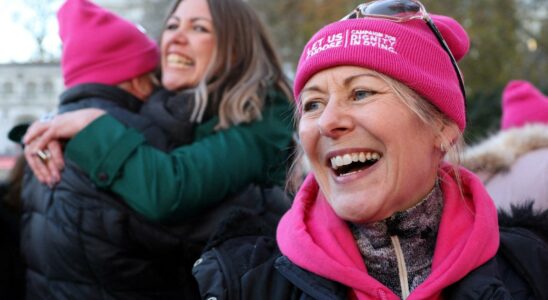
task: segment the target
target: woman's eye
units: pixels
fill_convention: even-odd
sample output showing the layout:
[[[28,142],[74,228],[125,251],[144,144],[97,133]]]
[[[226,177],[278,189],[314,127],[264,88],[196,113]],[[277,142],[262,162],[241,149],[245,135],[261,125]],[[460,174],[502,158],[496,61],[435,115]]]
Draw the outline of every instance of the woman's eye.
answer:
[[[193,28],[193,30],[199,32],[203,32],[208,33],[209,31],[209,29],[204,26],[198,25],[194,25]]]
[[[352,96],[354,100],[362,100],[375,94],[375,92],[368,90],[354,90],[353,92],[353,96]]]
[[[165,29],[168,30],[176,30],[178,28],[178,24],[174,23],[167,23]]]
[[[310,112],[318,110],[320,107],[320,102],[316,101],[307,101],[303,106],[303,112]]]

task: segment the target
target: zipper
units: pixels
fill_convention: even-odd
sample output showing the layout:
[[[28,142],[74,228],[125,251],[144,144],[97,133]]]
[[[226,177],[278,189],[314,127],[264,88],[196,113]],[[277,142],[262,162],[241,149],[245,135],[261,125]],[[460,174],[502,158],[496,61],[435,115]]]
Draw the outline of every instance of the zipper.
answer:
[[[408,279],[408,275],[402,248],[401,247],[400,242],[398,237],[394,235],[390,237],[393,246],[395,251],[397,261],[399,278],[400,280],[400,284],[402,296],[402,299],[406,299],[410,294],[409,289]]]

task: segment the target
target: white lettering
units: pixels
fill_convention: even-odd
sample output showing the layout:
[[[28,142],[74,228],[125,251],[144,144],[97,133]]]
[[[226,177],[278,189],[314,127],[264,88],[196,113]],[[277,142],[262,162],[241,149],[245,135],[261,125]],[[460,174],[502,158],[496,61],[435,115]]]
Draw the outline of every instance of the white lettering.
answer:
[[[392,36],[385,34],[377,32],[366,30],[352,30],[350,39],[351,39],[350,46],[356,46],[361,45],[379,48],[393,53],[397,53],[395,50],[396,38]]]
[[[344,47],[351,47],[362,46],[378,48],[392,53],[397,54],[395,47],[398,40],[393,36],[378,32],[366,30],[351,30],[348,44],[345,44]],[[344,34],[342,33],[336,33],[316,40],[307,50],[307,59],[317,54],[330,49],[343,47]]]
[[[342,33],[338,33],[328,36],[326,39],[322,38],[314,42],[307,51],[307,58],[308,58],[328,49],[341,47],[342,45],[343,39],[343,35]]]

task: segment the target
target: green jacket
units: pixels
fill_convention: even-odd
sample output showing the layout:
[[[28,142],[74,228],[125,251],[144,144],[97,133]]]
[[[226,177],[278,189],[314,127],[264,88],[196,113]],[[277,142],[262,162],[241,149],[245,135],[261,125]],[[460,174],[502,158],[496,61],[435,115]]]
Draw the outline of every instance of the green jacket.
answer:
[[[67,143],[65,156],[81,167],[99,188],[110,190],[120,195],[129,206],[149,219],[181,222],[188,218],[196,215],[204,208],[220,201],[229,195],[238,192],[251,183],[266,185],[283,184],[292,140],[293,128],[291,103],[280,93],[270,93],[261,120],[233,126],[225,130],[217,131],[212,130],[218,121],[217,116],[196,128],[195,141],[191,144],[177,148],[168,154],[145,144],[143,136],[133,129],[128,129],[111,116],[105,115],[94,121]]]

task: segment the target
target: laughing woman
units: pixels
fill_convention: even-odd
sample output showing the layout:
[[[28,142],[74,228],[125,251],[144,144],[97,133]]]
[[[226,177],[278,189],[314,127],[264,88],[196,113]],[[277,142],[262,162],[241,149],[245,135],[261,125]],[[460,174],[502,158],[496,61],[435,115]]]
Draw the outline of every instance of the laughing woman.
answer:
[[[233,209],[244,210],[271,221],[269,229],[273,231],[278,220],[287,207],[282,188],[285,178],[285,168],[291,149],[293,133],[291,118],[291,92],[275,50],[259,17],[244,0],[174,0],[160,39],[162,76],[161,81],[167,95],[174,93],[190,93],[194,108],[191,121],[196,122],[192,143],[165,153],[146,143],[143,135],[119,122],[113,115],[98,109],[84,109],[60,114],[49,122],[32,124],[26,136],[26,158],[37,179],[50,184],[61,182],[52,189],[42,186],[29,192],[43,216],[44,223],[27,222],[29,240],[36,241],[27,251],[34,264],[46,276],[36,276],[35,285],[28,285],[38,297],[61,299],[196,299],[197,287],[191,274],[191,268],[213,230]],[[56,157],[58,138],[67,140],[64,156]],[[186,111],[186,106],[170,105],[163,103],[169,112]],[[172,136],[185,134],[180,126],[171,126],[169,131]],[[90,177],[75,184],[68,170],[82,178],[84,174]],[[63,157],[67,166],[61,174],[57,169]],[[125,201],[106,201],[112,193]],[[96,187],[105,193],[85,193]]]
[[[381,0],[362,5],[343,20],[328,25],[315,34],[305,47],[296,74],[294,93],[298,109],[299,138],[312,171],[298,192],[291,209],[284,215],[278,227],[276,241],[260,235],[246,234],[228,241],[214,241],[192,272],[199,282],[202,298],[235,299],[511,299],[546,299],[548,249],[539,236],[524,229],[501,230],[500,238],[495,206],[479,179],[467,170],[444,162],[445,155],[455,153],[465,127],[465,90],[456,61],[464,56],[469,46],[468,36],[459,23],[447,16],[427,15],[421,3],[411,0]]]
[[[285,178],[285,165],[291,150],[293,129],[291,121],[290,86],[283,73],[277,54],[259,17],[248,4],[240,0],[176,0],[165,24],[161,39],[162,86],[172,92],[193,92],[196,98],[192,119],[199,124],[194,132],[196,140],[190,145],[178,148],[169,153],[164,153],[146,145],[143,136],[126,127],[102,110],[84,109],[59,115],[48,122],[34,122],[25,136],[25,155],[34,173],[41,182],[53,184],[59,181],[62,158],[57,158],[58,148],[51,150],[52,157],[45,160],[36,155],[53,143],[71,138],[65,149],[66,158],[77,164],[99,188],[113,192],[123,197],[129,206],[151,220],[179,223],[218,203],[227,196],[240,192],[251,184],[266,186],[283,185]],[[174,110],[182,108],[169,107]]]

